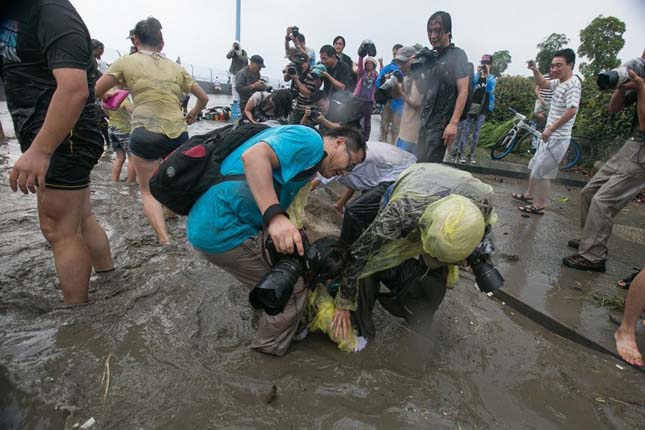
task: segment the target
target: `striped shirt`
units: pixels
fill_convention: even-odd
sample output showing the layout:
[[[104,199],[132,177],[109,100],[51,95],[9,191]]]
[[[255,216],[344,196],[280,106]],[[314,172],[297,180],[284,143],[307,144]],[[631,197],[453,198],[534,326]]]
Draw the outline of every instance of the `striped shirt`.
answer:
[[[550,103],[551,100],[553,95],[553,90],[549,89],[539,88],[539,92],[540,96],[544,99],[545,103]],[[547,82],[551,83],[552,79],[550,78],[549,74],[545,74],[543,77]]]
[[[297,97],[292,101],[293,110],[300,111],[300,112],[304,111],[306,107],[310,107],[312,104],[311,100],[311,96],[305,96],[298,88],[296,84],[292,80],[292,91],[297,93]],[[301,83],[313,94],[319,88],[320,84],[319,80],[310,73],[310,71],[307,71],[303,73],[299,72],[299,76]]]
[[[550,81],[551,88],[554,92],[551,103],[547,121],[547,127],[559,120],[569,108],[578,108],[581,94],[581,83],[578,77],[574,75],[568,80],[564,82],[555,79]],[[568,122],[552,132],[552,138],[570,138],[572,129],[575,121],[576,115],[574,115]]]

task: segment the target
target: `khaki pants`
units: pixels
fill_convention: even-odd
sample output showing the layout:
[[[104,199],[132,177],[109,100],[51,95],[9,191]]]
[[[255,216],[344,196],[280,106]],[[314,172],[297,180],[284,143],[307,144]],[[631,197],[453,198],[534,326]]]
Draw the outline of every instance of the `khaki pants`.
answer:
[[[388,100],[384,106],[381,115],[380,137],[380,141],[394,144],[398,136],[401,120],[401,116],[393,112],[391,106],[392,100]]]
[[[287,351],[297,330],[305,309],[307,295],[308,294],[301,277],[294,287],[294,291],[284,311],[280,315],[271,316],[262,311],[258,324],[255,341],[250,347],[265,353],[280,356],[284,355]],[[264,260],[262,252],[262,232],[254,237],[247,240],[241,245],[226,252],[213,254],[201,252],[209,261],[231,274],[243,284],[253,287],[272,267]]]
[[[599,170],[581,192],[581,222],[583,229],[579,247],[579,254],[591,262],[598,262],[607,258],[608,251],[607,244],[613,228],[613,219],[618,212],[628,204],[645,185],[645,143],[629,138],[618,152]]]

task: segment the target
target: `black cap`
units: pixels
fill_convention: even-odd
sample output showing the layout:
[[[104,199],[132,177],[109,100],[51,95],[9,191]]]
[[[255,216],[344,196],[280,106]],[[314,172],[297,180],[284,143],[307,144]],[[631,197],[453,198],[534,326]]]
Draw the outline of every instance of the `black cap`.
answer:
[[[128,39],[132,40],[134,38],[135,34],[135,30],[134,29],[130,29],[132,30],[129,30],[129,34],[128,37],[125,38]]]
[[[265,67],[263,58],[259,55],[253,55],[252,57],[251,55],[250,61],[257,64],[262,68]]]

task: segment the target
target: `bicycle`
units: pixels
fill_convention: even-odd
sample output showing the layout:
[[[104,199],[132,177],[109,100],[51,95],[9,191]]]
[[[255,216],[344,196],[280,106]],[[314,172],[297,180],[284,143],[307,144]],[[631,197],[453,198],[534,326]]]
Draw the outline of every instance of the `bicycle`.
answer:
[[[520,155],[525,155],[532,157],[540,144],[542,144],[542,135],[536,122],[532,120],[527,120],[527,117],[521,114],[512,108],[508,110],[513,113],[515,117],[512,128],[504,135],[499,140],[491,149],[491,158],[494,160],[500,160],[509,155],[512,151],[516,149]],[[581,152],[580,145],[572,137],[567,151],[560,164],[560,170],[567,170],[573,167],[579,163],[581,156]]]

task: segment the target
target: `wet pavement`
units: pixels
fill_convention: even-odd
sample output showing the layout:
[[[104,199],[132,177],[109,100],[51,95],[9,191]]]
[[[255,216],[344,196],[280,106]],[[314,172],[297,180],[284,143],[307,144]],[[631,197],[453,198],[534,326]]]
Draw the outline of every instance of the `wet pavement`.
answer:
[[[0,429],[72,428],[92,417],[97,421],[93,429],[221,428],[232,429],[562,429],[638,429],[645,420],[645,381],[643,374],[609,356],[560,337],[496,299],[491,299],[475,290],[471,275],[463,272],[460,284],[448,293],[431,327],[409,327],[379,308],[376,312],[377,337],[359,354],[344,354],[323,336],[311,335],[281,359],[250,351],[254,318],[247,299],[248,290],[220,269],[200,259],[185,242],[184,219],[168,222],[175,245],[160,248],[142,213],[138,188],[110,182],[110,154],[106,154],[93,172],[92,201],[97,217],[108,233],[118,270],[110,276],[93,276],[88,306],[63,307],[50,250],[39,231],[34,197],[10,193],[7,182],[10,164],[19,155],[16,141],[0,146],[0,295]],[[610,245],[611,257],[607,274],[578,273],[561,267],[558,259],[567,252],[566,240],[578,231],[576,189],[555,188],[554,197],[570,197],[542,218],[521,218],[507,195],[523,186],[523,181],[483,177],[495,186],[500,221],[496,228],[501,270],[507,279],[507,290],[580,328],[611,340],[603,310],[586,296],[593,290],[607,290],[634,265],[643,263],[643,208],[631,206],[620,216]],[[308,227],[315,236],[337,231],[339,217],[331,207],[334,189],[316,190],[309,206]],[[0,105],[0,120],[11,135],[5,104]],[[215,125],[205,121],[191,127],[191,132],[203,132]]]

